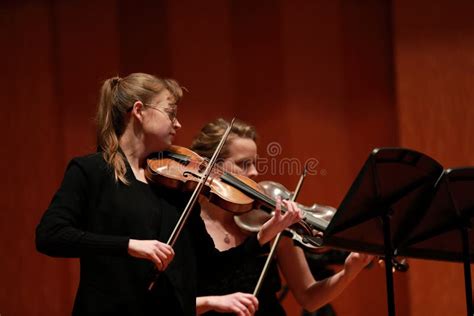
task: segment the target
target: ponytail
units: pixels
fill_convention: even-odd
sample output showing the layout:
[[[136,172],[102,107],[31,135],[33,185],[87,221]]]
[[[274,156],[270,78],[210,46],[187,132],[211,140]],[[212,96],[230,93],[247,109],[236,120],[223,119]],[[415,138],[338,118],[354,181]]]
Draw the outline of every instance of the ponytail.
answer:
[[[114,172],[115,180],[129,185],[129,180],[125,177],[126,171],[125,157],[119,150],[119,137],[121,133],[116,133],[124,129],[123,120],[118,112],[117,102],[115,94],[116,91],[119,87],[121,79],[118,77],[108,79],[103,83],[100,94],[100,98],[98,106],[97,117],[97,139],[98,147],[102,154],[105,161],[113,168]]]

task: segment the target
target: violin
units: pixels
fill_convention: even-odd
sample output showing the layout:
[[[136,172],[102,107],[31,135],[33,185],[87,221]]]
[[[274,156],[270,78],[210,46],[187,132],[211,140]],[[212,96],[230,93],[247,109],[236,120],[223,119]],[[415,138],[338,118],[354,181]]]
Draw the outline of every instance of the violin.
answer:
[[[216,165],[210,172],[202,190],[201,194],[207,197],[211,203],[235,214],[243,214],[255,209],[265,209],[270,212],[276,208],[276,199],[267,194],[259,184],[247,177],[227,172]],[[154,154],[148,158],[145,174],[148,180],[172,189],[184,191],[192,191],[201,180],[208,163],[208,159],[202,157],[191,150],[183,147],[173,145],[168,150]],[[324,231],[329,221],[308,211],[303,211],[303,219],[297,224],[294,230],[307,238],[316,237],[318,233]],[[282,206],[282,212],[286,212],[286,207]]]
[[[273,215],[260,209],[256,209],[244,214],[234,216],[234,220],[237,226],[246,231],[253,232],[258,232],[263,224]],[[323,222],[326,228],[337,210],[334,207],[317,204],[316,203],[310,206],[306,206],[296,202],[296,204],[302,211],[305,215],[309,214],[313,217],[319,219],[322,224]],[[299,231],[300,227],[294,225],[285,230],[291,235],[291,238],[301,246],[313,251],[318,252],[328,250],[324,247],[321,247],[315,244],[314,238],[309,238]],[[267,195],[275,199],[279,196],[283,199],[291,199],[293,195],[286,187],[279,183],[272,181],[262,181],[258,183]]]
[[[147,159],[147,168],[145,172],[147,179],[171,189],[187,192],[194,190],[208,164],[208,159],[202,157],[191,150],[184,147],[172,145],[168,150],[156,153]],[[226,210],[233,213],[244,213],[250,211],[253,207],[254,199],[243,193],[240,187],[245,187],[248,191],[252,191],[253,195],[258,195],[263,193],[253,181],[244,177],[224,172],[216,165],[211,171],[208,179],[204,185],[201,194],[207,197],[209,201]]]

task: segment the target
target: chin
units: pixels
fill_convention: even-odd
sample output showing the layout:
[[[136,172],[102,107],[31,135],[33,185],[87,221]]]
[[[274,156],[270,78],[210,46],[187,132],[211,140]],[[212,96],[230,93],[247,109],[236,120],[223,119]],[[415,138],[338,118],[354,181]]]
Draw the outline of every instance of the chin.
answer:
[[[169,149],[173,144],[173,142],[174,141],[170,140],[164,144],[164,148],[163,150]]]
[[[153,152],[160,152],[166,150],[171,146],[170,142],[163,143],[163,142],[159,144],[155,144],[153,147]]]

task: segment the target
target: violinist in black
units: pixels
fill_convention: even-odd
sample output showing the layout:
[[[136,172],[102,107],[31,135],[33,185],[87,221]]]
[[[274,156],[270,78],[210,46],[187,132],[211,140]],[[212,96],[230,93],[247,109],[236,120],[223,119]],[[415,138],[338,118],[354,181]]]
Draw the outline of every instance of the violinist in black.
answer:
[[[181,126],[176,117],[178,101],[182,95],[182,90],[176,81],[141,73],[135,73],[123,78],[112,78],[105,81],[102,87],[97,115],[99,152],[86,156],[73,159],[68,165],[63,181],[37,227],[36,234],[37,250],[53,257],[71,257],[80,259],[80,281],[73,309],[73,315],[195,315],[196,280],[199,269],[209,269],[215,264],[248,255],[261,253],[265,248],[261,246],[273,238],[275,234],[298,219],[298,214],[294,213],[282,218],[272,218],[256,237],[246,239],[242,246],[235,247],[224,253],[218,252],[209,236],[199,215],[199,206],[192,212],[189,220],[173,249],[166,242],[187,201],[188,195],[148,184],[144,173],[147,158],[151,153],[163,150],[170,146],[177,131]],[[154,268],[162,272],[152,290],[148,290]]]
[[[284,310],[277,299],[276,294],[280,287],[280,281],[277,267],[279,268],[293,294],[302,307],[312,311],[328,303],[340,294],[344,289],[371,260],[372,256],[352,252],[345,261],[344,269],[335,275],[317,282],[312,275],[302,249],[294,245],[292,240],[288,237],[282,237],[276,251],[276,257],[258,295],[259,308],[255,315],[286,315]],[[198,285],[197,311],[206,315],[221,313],[238,313],[242,315],[252,314],[253,310],[244,310],[240,302],[244,302],[253,293],[265,261],[264,257],[255,254],[248,258],[239,257],[239,259],[223,263],[215,270],[208,274],[199,273]],[[258,176],[257,161],[256,131],[253,127],[243,122],[235,122],[228,139],[221,153],[221,167],[225,170],[252,178]],[[207,229],[217,248],[223,252],[245,243],[250,233],[241,230],[235,223],[233,214],[221,210],[216,206],[203,201],[201,214]],[[191,149],[204,157],[208,157],[214,150],[221,136],[230,123],[222,119],[218,119],[204,126],[193,142]],[[277,204],[282,203],[290,210],[297,208],[295,203],[277,200]]]

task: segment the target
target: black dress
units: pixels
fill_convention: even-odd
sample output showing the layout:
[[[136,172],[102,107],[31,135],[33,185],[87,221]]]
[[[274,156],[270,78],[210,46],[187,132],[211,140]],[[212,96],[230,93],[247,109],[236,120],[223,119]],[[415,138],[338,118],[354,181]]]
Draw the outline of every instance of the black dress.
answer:
[[[38,251],[54,257],[80,257],[80,281],[73,310],[73,315],[195,315],[197,262],[207,260],[214,264],[257,253],[263,249],[255,238],[248,238],[243,245],[221,253],[217,251],[199,215],[199,209],[193,210],[188,223],[174,246],[175,256],[165,272],[161,274],[153,291],[146,290],[153,274],[153,264],[148,260],[131,257],[128,253],[128,239],[155,240],[166,242],[183,209],[188,197],[176,192],[154,187],[136,180],[128,163],[126,176],[130,181],[130,185],[115,182],[113,172],[99,153],[87,156],[73,159],[69,165],[62,183],[36,229],[36,244]]]
[[[267,257],[265,253],[260,255],[248,255],[221,263],[218,267],[214,267],[211,269],[201,269],[198,277],[198,296],[202,296],[223,295],[238,292],[253,293]],[[284,310],[278,300],[276,294],[281,289],[281,282],[275,260],[273,261],[264,280],[257,297],[259,301],[259,308],[255,315],[267,316],[268,315],[275,316],[286,315]],[[202,315],[222,315],[222,313],[211,311]]]

